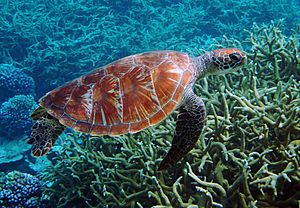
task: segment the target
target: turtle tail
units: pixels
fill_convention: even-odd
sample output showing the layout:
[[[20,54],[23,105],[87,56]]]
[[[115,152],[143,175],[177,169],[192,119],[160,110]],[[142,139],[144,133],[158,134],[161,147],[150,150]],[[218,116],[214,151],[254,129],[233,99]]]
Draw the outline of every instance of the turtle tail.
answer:
[[[36,121],[33,125],[32,127],[32,131],[29,139],[27,142],[28,144],[32,144],[32,148],[31,151],[33,155],[37,157],[45,155],[52,147],[55,142],[61,134],[65,129],[66,127],[59,122],[58,119],[52,116],[47,112],[45,108],[44,108],[40,106],[31,114],[31,118]]]

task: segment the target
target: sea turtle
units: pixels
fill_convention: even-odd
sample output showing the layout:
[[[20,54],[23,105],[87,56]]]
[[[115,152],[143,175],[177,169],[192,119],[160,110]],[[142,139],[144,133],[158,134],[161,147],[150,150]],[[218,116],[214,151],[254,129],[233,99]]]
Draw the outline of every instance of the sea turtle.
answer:
[[[174,137],[171,148],[160,164],[159,170],[167,169],[175,164],[193,148],[201,133],[205,120],[205,107],[202,99],[193,92],[193,87],[197,79],[208,74],[222,74],[230,72],[242,66],[245,62],[245,55],[241,50],[234,48],[212,50],[197,57],[192,57],[185,53],[167,50],[147,52],[126,57],[99,68],[64,85],[48,93],[40,99],[39,107],[32,113],[31,118],[36,121],[33,126],[31,135],[28,143],[33,145],[32,152],[34,156],[42,156],[48,152],[66,127],[71,127],[78,131],[88,133],[92,135],[118,135],[137,132],[159,123],[169,116],[175,109],[179,109]]]

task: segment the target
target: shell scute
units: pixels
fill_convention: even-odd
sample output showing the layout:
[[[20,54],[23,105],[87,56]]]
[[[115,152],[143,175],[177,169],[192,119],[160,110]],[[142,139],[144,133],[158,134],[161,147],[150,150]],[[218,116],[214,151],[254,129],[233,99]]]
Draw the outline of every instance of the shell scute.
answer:
[[[183,87],[187,85],[189,83],[191,76],[193,76],[191,72],[190,71],[187,71],[183,72],[181,83],[181,87],[182,85]]]
[[[163,110],[166,114],[170,114],[172,112],[175,107],[176,109],[177,103],[173,101],[169,101],[164,107],[163,105]]]
[[[170,61],[175,64],[180,68],[186,68],[190,63],[190,59],[188,55],[186,54],[179,53],[173,52],[171,52],[169,56],[170,57]]]
[[[63,108],[58,107],[54,105],[52,105],[51,108],[48,108],[48,113],[52,115],[54,115],[58,118],[60,118],[65,112]]]
[[[117,124],[119,125],[114,125],[112,126],[110,131],[110,135],[118,135],[123,134],[129,132],[129,129],[130,125],[128,124]]]
[[[91,123],[85,122],[77,121],[75,126],[74,127],[75,130],[82,132],[90,132],[91,127]]]
[[[76,120],[81,121],[88,121],[90,117],[90,107],[91,103],[90,96],[88,92],[90,89],[90,87],[86,85],[77,85],[72,92],[67,103],[66,102],[65,111],[66,113]]]
[[[119,80],[115,77],[110,75],[104,77],[93,87],[92,94],[92,111],[90,119],[91,122],[97,125],[111,125],[121,123],[122,120],[121,115],[121,110],[122,108],[120,98],[119,89],[120,91]]]
[[[165,61],[167,54],[168,53],[162,53],[158,51],[153,51],[155,52],[148,52],[144,53],[140,56],[134,56],[134,62],[136,65],[145,66],[150,69],[153,69],[157,67],[161,62]]]
[[[121,87],[123,111],[123,121],[126,123],[132,123],[140,121],[148,118],[151,113],[159,108],[159,104],[157,100],[152,82],[151,76],[149,71],[143,67],[138,67],[133,69],[130,73],[128,73],[120,79]]]
[[[72,128],[76,127],[76,120],[75,120],[68,115],[68,114],[65,113],[63,114],[59,117],[59,121],[64,125],[68,126]]]
[[[40,104],[45,107],[51,109],[51,108],[54,104],[55,106],[60,108],[64,108],[72,92],[77,85],[77,82],[71,82],[62,87],[54,90],[49,93],[44,97],[40,99]]]
[[[136,123],[132,123],[130,126],[130,128],[129,132],[134,133],[146,128],[150,126],[149,120],[147,119],[144,120]]]
[[[110,128],[111,128],[110,126],[100,125],[94,125],[96,124],[92,125],[92,126],[89,133],[92,135],[109,135],[110,133]]]
[[[173,98],[174,101],[179,102],[180,101],[183,94],[185,88],[183,86],[179,85],[175,91]]]
[[[80,80],[83,85],[89,85],[87,86],[93,85],[100,81],[107,73],[105,69],[104,71],[103,68],[98,68],[100,69],[96,69],[95,71],[88,74],[82,77],[81,80]]]
[[[181,78],[183,72],[175,66],[170,62],[167,62],[160,64],[153,74],[153,81],[156,93],[159,101],[162,106],[172,98],[173,94],[177,87]]]
[[[154,114],[149,120],[150,121],[150,125],[154,125],[161,121],[162,120],[166,117],[166,113],[165,115],[164,111],[160,110]]]

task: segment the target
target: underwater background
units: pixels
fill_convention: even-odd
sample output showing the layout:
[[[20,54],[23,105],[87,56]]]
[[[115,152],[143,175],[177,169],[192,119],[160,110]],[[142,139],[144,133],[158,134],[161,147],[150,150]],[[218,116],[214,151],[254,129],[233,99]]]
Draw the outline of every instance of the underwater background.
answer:
[[[154,207],[158,208],[169,207],[243,207],[300,207],[300,47],[299,43],[300,25],[300,0],[235,0],[231,1],[213,0],[147,0],[90,0],[53,0],[49,1],[35,0],[0,0],[0,207]],[[132,54],[154,50],[175,50],[189,53],[194,56],[210,50],[224,47],[235,47],[243,49],[247,54],[248,63],[241,70],[227,75],[205,77],[196,83],[195,92],[204,99],[207,110],[207,123],[195,148],[172,169],[162,172],[157,171],[157,166],[170,147],[175,126],[176,112],[159,125],[147,129],[139,133],[113,137],[108,136],[94,137],[67,129],[48,154],[40,158],[33,157],[30,152],[30,145],[26,144],[32,124],[30,114],[38,105],[38,99],[49,91],[98,67]]]

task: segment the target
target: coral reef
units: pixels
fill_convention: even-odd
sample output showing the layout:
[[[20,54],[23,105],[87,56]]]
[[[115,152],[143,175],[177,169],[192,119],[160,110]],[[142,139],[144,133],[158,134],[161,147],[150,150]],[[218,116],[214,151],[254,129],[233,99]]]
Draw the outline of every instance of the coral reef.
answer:
[[[25,137],[8,141],[6,138],[0,137],[0,171],[5,171],[5,172],[10,168],[8,167],[13,167],[15,170],[17,167],[16,163],[17,163],[24,160],[25,158],[26,152],[28,153],[30,149],[30,145],[29,145],[25,142],[27,138],[28,137]]]
[[[29,163],[28,166],[31,170],[38,174],[40,173],[46,168],[52,164],[50,160],[49,161],[48,157],[38,157],[40,158],[35,158],[34,161],[31,162],[30,160],[25,160]]]
[[[42,185],[39,179],[29,174],[15,171],[7,174],[5,177],[1,178],[0,189],[0,206],[4,208],[14,207],[15,208],[24,208],[22,207],[31,208],[38,208],[42,206],[40,199],[42,195],[41,189]]]
[[[27,144],[28,136],[22,134],[22,136],[10,140],[6,137],[0,137],[0,173],[3,172],[5,173],[16,170],[16,171],[20,171],[32,174],[39,174],[47,167],[51,164],[51,154],[44,157],[39,158],[35,158],[31,156],[31,145]],[[54,150],[55,152],[59,146],[55,146]]]
[[[260,23],[264,21],[276,20],[284,18],[289,26],[295,26],[300,19],[300,7],[297,0],[276,0],[271,2],[259,0],[242,1],[236,0],[228,2],[219,0],[207,1],[196,1],[192,0],[176,1],[165,0],[161,1],[151,1],[137,0],[124,3],[118,1],[114,2],[105,0],[90,1],[78,0],[69,1],[59,0],[46,2],[42,0],[32,1],[14,0],[16,1],[6,1],[6,5],[1,8],[2,14],[0,18],[0,41],[2,45],[2,51],[0,55],[0,62],[14,64],[31,71],[37,85],[37,92],[42,94],[71,79],[90,70],[127,55],[149,50],[167,49],[184,50],[198,48],[208,49],[212,42],[213,38],[228,34],[240,37],[244,29],[250,28],[253,21]]]
[[[11,65],[7,64],[1,64],[0,67],[0,102],[2,102],[16,95],[22,94],[27,95],[35,95],[35,84],[33,78],[28,75],[23,71]]]
[[[175,123],[173,115],[160,125],[137,134],[117,137],[90,137],[77,133],[68,133],[62,150],[55,160],[55,164],[42,173],[45,179],[53,184],[44,191],[49,195],[54,207],[171,207],[262,207],[273,206],[290,207],[298,205],[300,180],[299,169],[300,155],[299,120],[299,76],[299,37],[300,7],[298,0],[281,0],[219,1],[169,0],[157,1],[134,0],[125,4],[115,1],[104,0],[90,1],[79,0],[31,1],[13,0],[15,1],[1,1],[0,32],[1,51],[0,56],[0,63],[8,63],[23,69],[17,69],[9,65],[0,65],[0,101],[3,102],[0,112],[0,128],[13,137],[29,128],[29,112],[34,106],[33,94],[36,86],[38,96],[90,70],[127,55],[149,50],[166,49],[190,51],[196,48],[210,49],[214,40],[222,35],[229,35],[241,40],[248,36],[243,48],[248,50],[249,63],[247,69],[243,69],[243,73],[237,73],[220,77],[207,77],[199,82],[195,90],[204,98],[208,111],[208,121],[196,148],[173,169],[166,172],[157,172],[156,168],[162,157],[170,146]],[[0,158],[6,161],[25,159],[4,149]],[[288,26],[283,29],[278,25],[257,26],[268,21],[283,18]],[[258,22],[248,34],[242,32],[250,29],[253,21]],[[285,28],[293,28],[298,25],[298,29],[292,32]],[[239,44],[227,40],[226,45]],[[7,187],[2,182],[1,187]],[[286,37],[288,31],[291,35]]]
[[[286,38],[279,30],[280,25],[271,24],[270,26],[260,26],[254,25],[247,40],[249,60],[247,67],[243,71],[220,77],[207,77],[199,81],[195,89],[204,99],[208,110],[208,120],[196,148],[191,151],[177,166],[167,172],[158,172],[157,167],[162,157],[170,146],[175,123],[174,115],[170,117],[160,125],[148,129],[137,134],[114,137],[92,137],[74,132],[68,133],[61,153],[56,157],[55,164],[46,170],[43,174],[44,179],[52,183],[51,187],[44,189],[56,206],[61,207],[76,205],[86,207],[273,207],[292,207],[299,206],[300,162],[300,92],[300,82],[296,79],[297,71],[299,67],[299,57],[297,37],[297,30],[290,38]],[[232,45],[240,43],[226,39],[222,45]]]
[[[260,73],[259,77],[263,72],[269,79],[273,79],[277,82],[281,80],[287,81],[291,75],[294,75],[297,80],[300,80],[300,60],[299,49],[300,27],[296,28],[291,36],[287,37],[283,34],[282,29],[282,21],[279,21],[277,24],[273,23],[268,26],[260,27],[256,24],[253,27],[253,32],[247,31],[250,35],[250,39],[248,40],[252,46],[251,53],[248,54],[250,58],[255,62],[256,72]],[[271,74],[269,71],[265,72],[265,68],[272,70]]]
[[[207,26],[210,30],[215,31],[220,35],[230,35],[231,37],[240,38],[246,37],[242,30],[247,29],[251,27],[253,23],[261,24],[266,22],[284,20],[286,23],[284,29],[295,28],[299,23],[300,19],[299,2],[295,1],[279,0],[268,1],[262,0],[253,0],[245,1],[235,0],[231,1],[209,0],[204,0],[204,8],[210,12],[207,12],[211,15],[210,22]]]
[[[24,134],[24,132],[29,131],[32,124],[32,122],[30,118],[30,114],[37,106],[37,105],[32,96],[33,95],[16,95],[7,101],[3,103],[2,104],[0,108],[0,125],[2,130],[1,133],[11,136],[16,139],[16,136]]]

